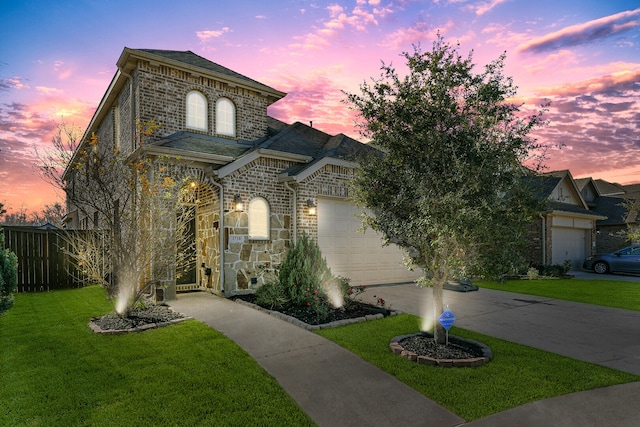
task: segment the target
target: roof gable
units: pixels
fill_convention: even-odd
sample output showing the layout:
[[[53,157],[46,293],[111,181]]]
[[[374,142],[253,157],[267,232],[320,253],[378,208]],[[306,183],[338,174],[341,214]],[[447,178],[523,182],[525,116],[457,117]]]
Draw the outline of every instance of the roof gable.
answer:
[[[131,52],[141,52],[149,55],[156,56],[175,63],[180,63],[204,70],[216,76],[234,80],[242,82],[257,89],[269,92],[280,92],[264,84],[223,66],[213,62],[190,51],[161,50],[147,49],[131,49]]]
[[[587,204],[581,194],[576,183],[568,170],[564,170],[560,171],[556,171],[545,174],[542,175],[549,178],[543,187],[543,188],[546,193],[541,195],[545,197],[551,202],[578,206],[584,209],[588,209]]]

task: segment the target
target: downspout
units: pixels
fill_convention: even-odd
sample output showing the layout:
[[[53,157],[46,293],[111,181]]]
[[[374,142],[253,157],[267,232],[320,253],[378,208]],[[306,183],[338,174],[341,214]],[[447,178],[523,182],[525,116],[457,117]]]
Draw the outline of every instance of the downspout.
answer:
[[[541,237],[542,241],[542,265],[546,265],[546,221],[544,215],[540,214],[539,212],[539,216],[541,220],[542,229],[542,233]]]
[[[220,290],[224,293],[225,274],[224,273],[224,226],[224,192],[222,184],[219,183],[212,179],[208,180],[219,189],[219,245],[220,249],[219,253],[220,269]]]
[[[286,189],[292,192],[293,198],[293,216],[292,220],[293,228],[293,234],[292,238],[293,244],[297,244],[297,191],[291,187],[289,185],[288,181],[284,181],[284,185]]]
[[[137,132],[135,120],[135,99],[133,91],[133,79],[131,75],[126,72],[121,68],[119,70],[124,76],[128,78],[129,84],[129,93],[131,116],[131,123],[132,131],[131,135],[133,135],[134,140],[131,148],[132,152],[138,148],[139,144],[138,137],[139,139],[139,133]]]

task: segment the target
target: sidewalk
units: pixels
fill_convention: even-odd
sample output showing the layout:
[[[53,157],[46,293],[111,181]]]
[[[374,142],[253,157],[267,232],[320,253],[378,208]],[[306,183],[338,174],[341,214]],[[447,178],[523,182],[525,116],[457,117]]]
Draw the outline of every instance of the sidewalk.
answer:
[[[200,320],[226,335],[246,351],[271,375],[319,426],[393,426],[474,427],[518,425],[522,427],[573,426],[640,426],[640,410],[636,408],[640,397],[640,382],[567,395],[535,402],[469,423],[372,365],[324,338],[257,310],[205,293],[180,294],[170,305],[176,310]],[[526,341],[533,335],[538,348],[546,343],[560,345],[554,340],[540,334],[538,328],[543,328],[545,334],[553,329],[559,314],[565,311],[562,302],[531,303],[532,297],[520,298],[515,294],[482,289],[477,292],[464,293],[445,291],[445,299],[458,318],[455,325],[516,342]],[[376,293],[391,303],[393,308],[419,315],[428,291],[411,284],[376,288]],[[631,372],[640,371],[640,334],[636,334],[628,345],[631,353],[617,362],[618,355],[608,353],[608,347],[598,353],[602,365],[619,364]],[[567,316],[579,315],[587,317],[570,325],[584,328],[579,336],[587,336],[593,333],[589,319],[593,319],[593,306],[578,305]],[[578,340],[563,340],[562,345],[569,346],[560,354],[582,353]],[[640,313],[638,318],[625,318],[636,323],[630,328],[640,327]],[[588,341],[596,341],[592,335]]]
[[[249,353],[269,374],[273,376],[306,413],[320,426],[334,427],[345,426],[459,426],[464,420],[430,400],[408,386],[325,338],[264,313],[241,304],[205,293],[187,293],[170,302],[173,309],[202,321],[221,332]]]

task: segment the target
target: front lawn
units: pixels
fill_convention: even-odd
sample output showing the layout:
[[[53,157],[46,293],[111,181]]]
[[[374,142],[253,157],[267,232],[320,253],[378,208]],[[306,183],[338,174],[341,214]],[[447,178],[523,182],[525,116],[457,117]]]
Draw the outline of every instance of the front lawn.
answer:
[[[265,371],[239,347],[218,332],[195,320],[189,320],[176,325],[134,334],[112,336],[95,334],[86,326],[91,316],[101,316],[112,309],[100,287],[89,287],[81,289],[17,295],[15,306],[0,317],[0,415],[3,425],[68,426],[215,425],[234,426],[269,425],[276,419],[279,425],[301,426],[314,424],[297,405]]]
[[[511,280],[501,283],[485,281],[474,283],[483,288],[527,294],[550,298],[631,310],[640,311],[640,282],[633,282],[595,279],[550,279],[546,280],[537,279],[535,280]]]
[[[538,400],[575,392],[640,380],[638,376],[607,368],[465,330],[453,327],[450,334],[472,339],[488,344],[494,355],[494,359],[485,365],[473,368],[444,368],[417,364],[389,352],[389,342],[395,336],[419,332],[420,318],[404,314],[374,321],[354,324],[332,329],[320,329],[317,333],[333,341],[387,372],[431,399],[467,420],[473,420]]]

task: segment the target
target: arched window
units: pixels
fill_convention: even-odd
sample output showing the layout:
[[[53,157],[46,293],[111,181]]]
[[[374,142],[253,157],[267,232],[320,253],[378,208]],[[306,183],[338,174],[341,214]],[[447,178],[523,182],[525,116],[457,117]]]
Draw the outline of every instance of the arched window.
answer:
[[[202,93],[195,91],[191,91],[187,94],[186,103],[186,127],[192,129],[203,131],[208,131],[207,120],[207,102],[205,97]]]
[[[249,239],[256,240],[270,240],[270,208],[267,200],[261,197],[256,197],[249,202],[248,213],[248,229]]]
[[[216,103],[216,127],[215,131],[217,134],[235,137],[236,136],[235,121],[235,107],[231,100],[224,98],[219,98]]]

